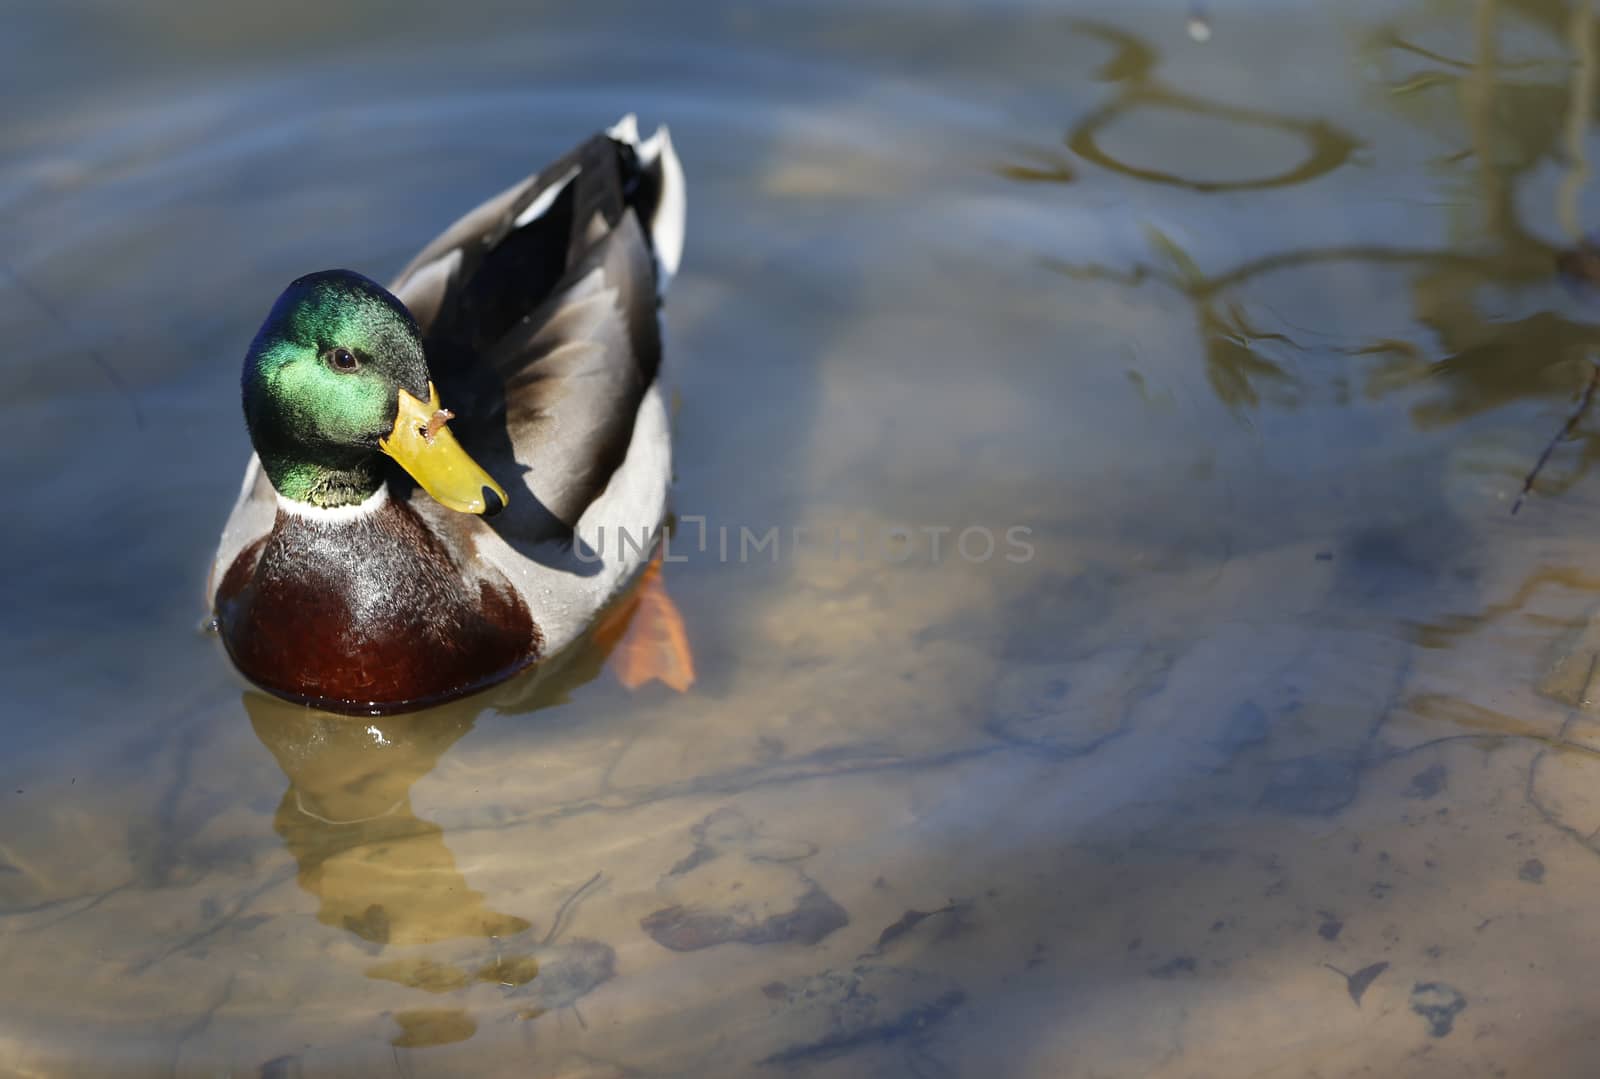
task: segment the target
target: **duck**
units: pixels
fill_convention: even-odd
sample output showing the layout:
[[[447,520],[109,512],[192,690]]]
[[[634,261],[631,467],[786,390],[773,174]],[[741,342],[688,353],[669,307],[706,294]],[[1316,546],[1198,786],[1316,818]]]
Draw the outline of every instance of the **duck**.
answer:
[[[618,600],[642,580],[655,588],[649,602],[631,604],[672,625],[645,631],[662,660],[624,678],[632,686],[655,676],[681,690],[694,680],[680,616],[660,585],[660,547],[673,468],[662,380],[662,299],[681,262],[687,218],[683,170],[665,125],[643,140],[632,114],[466,213],[425,246],[387,287],[350,269],[324,270],[296,278],[279,295],[245,353],[240,384],[244,417],[253,450],[207,577],[211,620],[232,664],[254,685],[279,698],[337,714],[376,715],[412,711],[482,691],[564,652],[601,619],[613,638]]]

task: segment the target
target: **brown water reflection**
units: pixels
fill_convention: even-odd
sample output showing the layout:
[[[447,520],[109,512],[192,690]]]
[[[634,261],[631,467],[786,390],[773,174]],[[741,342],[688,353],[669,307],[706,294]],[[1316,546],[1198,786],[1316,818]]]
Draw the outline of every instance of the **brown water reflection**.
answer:
[[[1370,33],[1366,57],[1379,68],[1382,105],[1434,136],[1454,126],[1458,147],[1440,155],[1438,165],[1459,197],[1450,247],[1346,245],[1274,252],[1208,272],[1173,239],[1153,228],[1146,233],[1157,259],[1123,269],[1046,257],[1044,265],[1075,280],[1119,281],[1136,288],[1153,281],[1190,302],[1205,349],[1207,381],[1219,399],[1235,409],[1267,403],[1294,408],[1308,389],[1304,363],[1282,357],[1309,348],[1286,333],[1261,331],[1252,324],[1250,296],[1286,274],[1305,273],[1314,282],[1349,264],[1405,275],[1417,336],[1360,340],[1342,326],[1318,325],[1317,342],[1333,361],[1319,379],[1328,383],[1350,367],[1373,397],[1425,385],[1432,392],[1410,412],[1420,428],[1450,424],[1530,398],[1578,395],[1588,381],[1600,334],[1597,323],[1548,309],[1507,318],[1506,298],[1547,294],[1568,247],[1539,238],[1523,224],[1516,193],[1537,168],[1555,162],[1569,174],[1561,189],[1561,214],[1572,241],[1578,234],[1573,199],[1588,171],[1581,138],[1594,104],[1594,17],[1588,6],[1528,0],[1520,3],[1480,3],[1472,27],[1478,54],[1469,61],[1450,58],[1410,42],[1399,24],[1381,24]],[[1347,163],[1359,142],[1325,123],[1220,107],[1152,81],[1159,54],[1138,39],[1110,27],[1081,26],[1080,31],[1114,43],[1119,52],[1099,73],[1102,79],[1127,84],[1116,102],[1078,122],[1065,141],[1080,156],[1138,181],[1179,184],[1200,192],[1306,183]],[[1262,123],[1304,133],[1314,148],[1304,164],[1286,175],[1221,185],[1115,161],[1094,146],[1095,132],[1120,113],[1154,104],[1218,117],[1232,124]],[[1503,62],[1496,44],[1509,23],[1538,28],[1557,46],[1571,40],[1582,62],[1572,68],[1550,61]],[[1587,474],[1600,450],[1593,424],[1577,433],[1579,462],[1546,489],[1557,494]]]
[[[273,826],[299,864],[299,885],[320,899],[319,921],[348,931],[376,946],[425,944],[456,937],[506,937],[530,928],[527,920],[487,909],[482,894],[468,887],[445,843],[443,829],[414,815],[410,797],[411,785],[434,767],[443,753],[472,727],[471,715],[426,715],[417,719],[358,722],[276,703],[253,692],[244,698],[253,730],[283,768],[290,784],[276,813]]]
[[[297,884],[318,900],[317,920],[354,936],[377,961],[365,969],[365,976],[433,994],[459,996],[478,983],[499,988],[525,1022],[553,1009],[570,1008],[614,973],[614,951],[598,941],[561,941],[565,917],[600,880],[598,873],[561,904],[540,934],[528,918],[492,909],[483,892],[471,887],[448,846],[444,827],[415,814],[411,791],[472,728],[487,702],[472,698],[418,714],[358,719],[310,710],[249,690],[242,700],[252,728],[289,780],[272,822],[298,867]],[[534,672],[488,695],[512,713],[532,718],[599,674],[615,642],[627,632],[628,607],[607,642],[583,643],[556,668]],[[469,1008],[421,1008],[394,1012],[394,1047],[413,1049],[465,1041],[478,1030]],[[543,983],[531,985],[541,974],[541,960],[552,968]]]
[[[1120,84],[1113,100],[1079,120],[1066,137],[1066,146],[1086,161],[1140,181],[1176,186],[1203,193],[1248,191],[1307,183],[1345,165],[1360,147],[1360,142],[1334,125],[1320,120],[1302,120],[1263,110],[1207,101],[1166,85],[1155,76],[1161,58],[1154,46],[1113,26],[1079,22],[1077,31],[1113,45],[1117,51],[1096,74],[1100,80]],[[1293,167],[1275,175],[1227,180],[1188,179],[1178,172],[1124,162],[1101,148],[1101,133],[1126,114],[1141,110],[1170,110],[1181,114],[1218,119],[1228,126],[1289,133],[1305,143],[1305,158]]]

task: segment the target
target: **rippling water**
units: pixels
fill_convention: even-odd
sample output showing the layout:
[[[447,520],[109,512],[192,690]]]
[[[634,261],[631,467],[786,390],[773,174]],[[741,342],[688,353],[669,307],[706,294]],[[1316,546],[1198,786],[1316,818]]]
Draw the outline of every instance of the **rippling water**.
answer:
[[[11,420],[0,485],[17,503],[0,538],[8,617],[0,625],[0,1071],[28,1075],[492,1075],[1121,1076],[1590,1075],[1596,1054],[1591,901],[1600,877],[1600,723],[1594,708],[1598,416],[1580,416],[1513,517],[1524,476],[1579,403],[1600,353],[1597,293],[1556,273],[1600,210],[1590,165],[1600,43],[1589,3],[1023,3],[264,5],[230,10],[174,0],[136,8],[92,2],[0,14],[1,391]],[[236,401],[240,355],[269,302],[293,275],[336,264],[385,277],[456,214],[628,111],[671,126],[690,178],[689,253],[668,305],[680,537],[707,539],[666,571],[701,666],[692,693],[623,689],[593,646],[547,672],[436,712],[365,723],[292,709],[247,690],[204,628],[200,585],[249,449]]]

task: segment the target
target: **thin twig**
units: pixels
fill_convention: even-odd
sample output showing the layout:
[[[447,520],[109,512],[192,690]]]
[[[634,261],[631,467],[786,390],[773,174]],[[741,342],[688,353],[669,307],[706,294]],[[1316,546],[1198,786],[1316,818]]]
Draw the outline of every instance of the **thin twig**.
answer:
[[[564,900],[558,909],[553,921],[545,937],[541,943],[541,947],[546,947],[553,943],[563,928],[563,921],[576,902],[602,878],[602,873],[598,872]]]
[[[1591,406],[1600,384],[1600,363],[1592,364],[1591,374],[1578,406],[1569,417],[1563,427],[1544,449],[1533,468],[1526,477],[1521,491],[1510,511],[1514,516],[1530,492],[1536,479],[1558,444],[1568,438]]]

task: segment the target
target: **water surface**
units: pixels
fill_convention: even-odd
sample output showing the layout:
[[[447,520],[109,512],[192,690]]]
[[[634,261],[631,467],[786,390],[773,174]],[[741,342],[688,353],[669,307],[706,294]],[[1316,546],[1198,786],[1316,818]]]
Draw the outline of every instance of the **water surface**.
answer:
[[[0,390],[12,421],[0,482],[17,502],[0,542],[10,616],[1,624],[0,1070],[31,1075],[1355,1076],[1584,1075],[1595,1052],[1591,897],[1600,886],[1600,722],[1592,714],[1599,418],[1580,419],[1514,517],[1524,475],[1579,402],[1600,346],[1599,300],[1555,268],[1592,225],[1596,23],[1586,3],[1216,3],[1201,44],[1181,3],[1021,3],[279,5],[238,12],[177,0],[134,8],[91,0],[4,16],[0,142]],[[453,216],[630,110],[671,126],[690,178],[690,245],[668,305],[679,521],[688,561],[666,567],[701,669],[692,693],[623,689],[595,646],[549,671],[435,712],[372,722],[327,718],[253,694],[203,630],[202,580],[249,450],[237,405],[239,357],[286,280],[334,264],[386,278]],[[778,550],[740,548],[776,527]]]

